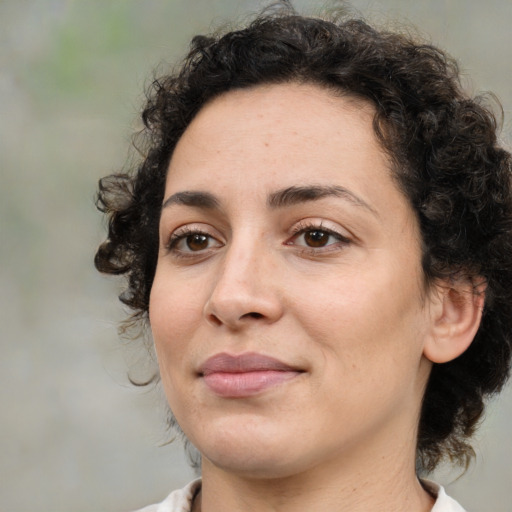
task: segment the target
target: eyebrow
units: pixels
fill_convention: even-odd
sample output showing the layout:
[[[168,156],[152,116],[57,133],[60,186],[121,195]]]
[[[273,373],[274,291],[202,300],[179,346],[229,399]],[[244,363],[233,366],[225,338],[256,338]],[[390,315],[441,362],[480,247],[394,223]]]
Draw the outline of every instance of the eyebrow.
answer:
[[[367,203],[348,189],[340,186],[310,185],[312,186],[293,186],[271,193],[267,200],[268,207],[272,209],[279,209],[306,202],[318,200],[328,197],[335,197],[345,199],[357,206],[362,207],[378,217],[378,213]],[[206,209],[219,209],[221,205],[220,201],[211,193],[203,191],[182,191],[172,195],[163,202],[162,209],[163,209],[175,204]]]
[[[174,204],[185,205],[185,206],[209,209],[216,209],[220,208],[220,203],[214,195],[208,192],[198,191],[185,191],[181,192],[178,192],[172,195],[163,202],[162,209],[166,208]]]
[[[313,186],[294,186],[281,190],[275,192],[270,195],[267,201],[268,206],[274,209],[277,209],[305,202],[318,200],[328,197],[335,197],[347,200],[355,205],[366,209],[378,217],[377,211],[362,199],[346,188],[339,186],[311,185]]]

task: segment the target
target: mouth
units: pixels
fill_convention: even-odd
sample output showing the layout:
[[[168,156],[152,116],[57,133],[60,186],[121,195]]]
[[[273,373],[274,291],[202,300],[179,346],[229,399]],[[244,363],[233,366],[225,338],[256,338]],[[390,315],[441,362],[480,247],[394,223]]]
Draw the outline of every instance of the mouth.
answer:
[[[242,398],[256,395],[268,389],[273,388],[293,379],[303,373],[304,371],[271,357],[255,353],[246,353],[236,356],[225,353],[220,353],[206,360],[200,368],[198,374],[203,380],[205,384],[214,394],[226,398]]]

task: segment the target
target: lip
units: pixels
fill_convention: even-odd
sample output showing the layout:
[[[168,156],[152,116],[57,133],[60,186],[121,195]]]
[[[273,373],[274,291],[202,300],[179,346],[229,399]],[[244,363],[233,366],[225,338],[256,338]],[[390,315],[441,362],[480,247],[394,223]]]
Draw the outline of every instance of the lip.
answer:
[[[227,398],[242,398],[256,395],[268,389],[275,387],[300,375],[304,371],[274,358],[256,353],[246,353],[238,355],[233,355],[225,353],[219,353],[206,360],[201,366],[198,373],[206,385],[214,394]]]

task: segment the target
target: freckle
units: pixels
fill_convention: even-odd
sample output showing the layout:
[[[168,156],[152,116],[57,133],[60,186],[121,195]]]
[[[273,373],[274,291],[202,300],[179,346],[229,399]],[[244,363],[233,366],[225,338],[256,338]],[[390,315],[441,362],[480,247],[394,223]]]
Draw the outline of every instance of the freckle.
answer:
[[[270,143],[266,142],[264,143],[265,147],[268,147],[270,145],[268,144]]]

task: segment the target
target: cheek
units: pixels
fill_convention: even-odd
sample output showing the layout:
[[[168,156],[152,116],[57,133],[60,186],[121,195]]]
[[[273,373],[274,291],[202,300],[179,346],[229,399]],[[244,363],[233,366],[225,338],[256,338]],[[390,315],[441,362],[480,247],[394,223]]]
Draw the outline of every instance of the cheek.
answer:
[[[418,303],[420,296],[416,287],[406,281],[398,284],[390,276],[383,278],[374,273],[372,281],[359,278],[353,280],[345,279],[342,286],[330,285],[330,300],[321,299],[321,293],[310,293],[303,311],[309,311],[302,316],[302,325],[310,338],[315,340],[321,353],[322,365],[321,378],[317,383],[317,392],[327,396],[324,409],[327,416],[330,410],[343,414],[348,410],[356,423],[363,420],[370,410],[379,414],[398,410],[405,404],[414,403],[422,386],[418,373],[422,357],[422,341],[424,334],[423,312]],[[333,393],[333,389],[343,390],[339,394]]]
[[[186,290],[182,290],[179,285],[170,287],[165,285],[168,280],[159,279],[157,274],[151,291],[149,307],[149,319],[162,376],[173,364],[178,364],[182,358],[192,331],[200,322],[202,309],[195,295]],[[176,281],[170,281],[176,285]]]
[[[150,296],[149,315],[151,329],[155,346],[161,380],[168,403],[174,415],[178,418],[183,417],[186,411],[191,411],[194,405],[187,391],[191,376],[188,371],[184,371],[190,358],[190,341],[193,336],[194,326],[199,325],[201,308],[193,301],[193,294],[184,290],[180,290],[179,286],[167,287],[167,280],[155,279]]]
[[[421,352],[419,343],[424,324],[424,315],[421,304],[421,295],[415,270],[404,267],[390,271],[394,266],[382,265],[382,270],[375,266],[370,271],[346,274],[337,279],[330,279],[327,287],[318,282],[310,283],[307,295],[296,293],[300,301],[297,312],[304,329],[324,346],[327,361],[332,353],[339,356],[344,365],[363,367],[368,365],[373,360],[379,365],[391,363],[404,357],[418,357],[417,353]]]

